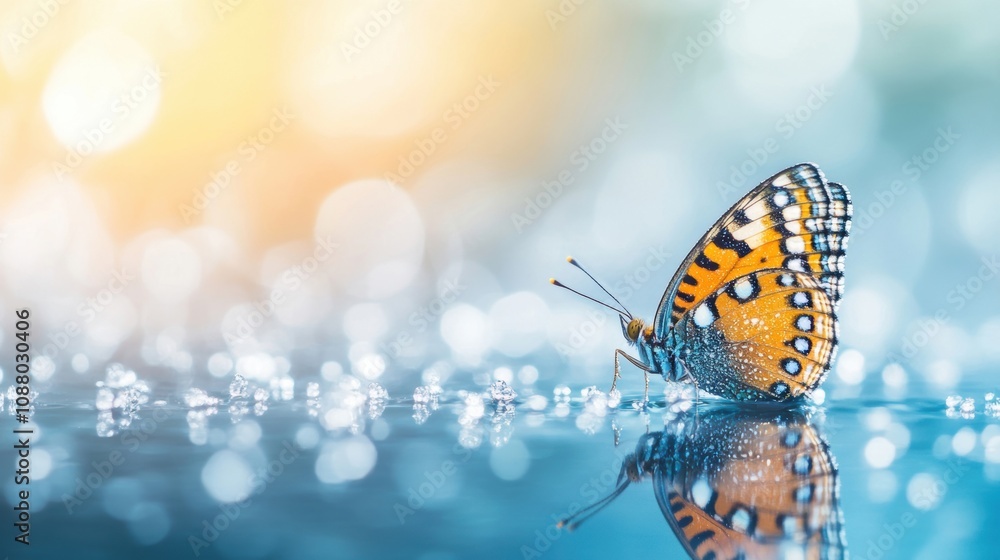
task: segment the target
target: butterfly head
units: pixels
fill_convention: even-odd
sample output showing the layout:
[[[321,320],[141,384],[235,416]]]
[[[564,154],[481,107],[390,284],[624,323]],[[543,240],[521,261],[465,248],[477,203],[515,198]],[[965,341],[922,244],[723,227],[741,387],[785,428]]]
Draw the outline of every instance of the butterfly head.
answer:
[[[626,316],[622,315],[620,319],[623,334],[629,342],[631,344],[635,344],[638,340],[645,327],[644,323],[641,319],[635,318],[628,319]]]
[[[641,464],[642,458],[635,453],[632,453],[627,455],[623,461],[622,470],[620,477],[620,481],[623,476],[630,482],[638,482],[642,480],[643,474],[643,469]]]

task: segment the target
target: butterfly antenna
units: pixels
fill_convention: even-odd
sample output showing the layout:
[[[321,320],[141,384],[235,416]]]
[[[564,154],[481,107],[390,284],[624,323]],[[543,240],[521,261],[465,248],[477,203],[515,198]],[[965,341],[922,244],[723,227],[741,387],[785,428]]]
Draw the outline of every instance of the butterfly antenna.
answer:
[[[567,262],[584,272],[597,286],[614,300],[625,312],[624,314],[631,320],[633,319],[632,315],[627,310],[623,304],[585,269],[572,257],[568,255]]]
[[[568,531],[573,531],[588,519],[600,511],[623,492],[628,486],[630,482],[626,477],[626,480],[622,483],[610,494],[576,513],[561,520],[557,524],[558,528],[566,527]]]
[[[619,314],[626,315],[631,319],[631,315],[628,314],[627,311],[623,311],[603,302],[569,287],[560,282],[554,278],[550,278],[550,283],[554,285],[568,290],[584,298],[610,309]]]

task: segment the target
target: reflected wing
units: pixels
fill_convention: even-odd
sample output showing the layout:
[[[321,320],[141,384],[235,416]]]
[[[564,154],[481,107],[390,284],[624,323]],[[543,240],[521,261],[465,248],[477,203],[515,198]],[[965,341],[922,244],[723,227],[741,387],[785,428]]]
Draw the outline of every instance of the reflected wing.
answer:
[[[822,172],[812,164],[804,163],[789,168],[764,181],[726,212],[692,249],[669,284],[660,302],[654,322],[657,334],[661,337],[687,311],[728,281],[759,269],[780,268],[810,273],[819,279],[834,308],[838,305],[843,289],[843,264],[852,212],[851,198],[845,186],[834,183],[827,183]]]
[[[839,483],[835,461],[826,444],[812,427],[805,423],[763,422],[737,422],[735,431],[732,424],[712,427],[704,436],[682,444],[689,447],[677,455],[688,458],[675,463],[662,462],[654,473],[653,485],[660,508],[674,532],[691,557],[700,559],[779,558],[836,559],[845,557],[846,545],[839,502]]]
[[[683,362],[702,388],[717,395],[738,400],[785,400],[797,397],[815,388],[824,380],[837,349],[837,323],[832,301],[818,279],[803,273],[784,270],[763,270],[745,275],[729,282],[687,312],[677,327],[686,347],[682,353]]]

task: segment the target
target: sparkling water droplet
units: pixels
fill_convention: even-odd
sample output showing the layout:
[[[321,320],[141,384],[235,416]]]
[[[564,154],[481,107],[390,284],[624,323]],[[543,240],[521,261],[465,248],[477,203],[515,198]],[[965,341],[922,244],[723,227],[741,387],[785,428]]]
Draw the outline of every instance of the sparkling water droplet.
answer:
[[[389,396],[387,390],[383,387],[377,382],[371,382],[368,387],[368,397],[369,401],[387,400]]]
[[[306,389],[306,394],[307,398],[317,398],[320,393],[320,388],[318,383],[314,382],[308,382]]]
[[[512,402],[517,396],[516,392],[503,380],[497,380],[490,386],[490,394],[494,402],[506,404]]]
[[[146,381],[140,379],[132,384],[132,388],[136,391],[141,394],[141,400],[140,404],[145,404],[148,400],[148,393],[150,392],[150,388]]]
[[[371,382],[368,387],[368,415],[370,419],[376,419],[380,417],[384,410],[389,396],[387,390],[377,382]]]
[[[230,415],[231,422],[234,424],[238,424],[248,414],[249,410],[247,402],[243,400],[239,400],[231,403],[228,410]]]
[[[190,408],[196,408],[210,406],[216,406],[220,400],[207,394],[204,390],[197,388],[190,388],[184,393],[183,398],[186,405]]]
[[[959,395],[951,395],[945,398],[945,402],[946,406],[950,409],[955,408],[962,402],[962,397]]]
[[[478,393],[473,392],[469,393],[459,394],[463,399],[464,407],[459,417],[459,423],[464,426],[470,426],[476,424],[481,419],[485,412],[485,406],[483,400],[482,395]]]
[[[413,397],[414,402],[418,404],[425,404],[430,402],[431,398],[430,389],[425,386],[419,386],[414,390]]]
[[[413,410],[414,408],[413,418],[416,424],[419,425],[423,424],[430,416],[430,412],[427,406],[423,404],[414,404]]]
[[[114,394],[109,388],[98,388],[96,402],[96,408],[101,411],[106,410],[110,410],[113,406],[114,398]]]
[[[229,389],[230,397],[234,399],[247,398],[248,396],[248,383],[244,376],[236,372],[230,384]]]
[[[137,378],[135,372],[126,368],[121,363],[112,363],[106,370],[105,384],[109,387],[114,388],[122,388],[133,384]]]
[[[98,418],[96,426],[96,432],[99,437],[113,437],[117,432],[112,413],[110,410],[103,410],[98,413]]]
[[[988,402],[993,400],[995,399],[995,395],[993,392],[989,392],[985,394],[984,400]]]
[[[984,412],[988,415],[992,417],[1000,417],[1000,400],[993,400],[988,402],[984,406]]]
[[[607,413],[608,403],[608,396],[595,386],[590,386],[581,390],[581,393],[586,411],[597,416],[603,416]]]
[[[133,386],[127,388],[120,392],[118,397],[115,398],[116,403],[121,399],[121,405],[116,405],[121,408],[124,414],[131,416],[138,412],[140,404],[144,404],[148,400],[147,396]]]
[[[966,398],[961,402],[960,409],[963,413],[968,413],[975,412],[975,402],[973,398]]]
[[[618,389],[613,389],[608,393],[608,397],[607,404],[609,408],[614,408],[618,407],[621,402],[621,393]]]
[[[268,391],[263,388],[256,388],[253,394],[253,397],[256,402],[265,402],[269,397]]]

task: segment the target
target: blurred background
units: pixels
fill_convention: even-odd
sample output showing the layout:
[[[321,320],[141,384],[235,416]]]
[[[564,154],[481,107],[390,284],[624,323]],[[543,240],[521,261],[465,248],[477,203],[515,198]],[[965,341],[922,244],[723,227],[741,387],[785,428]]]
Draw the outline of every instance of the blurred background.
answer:
[[[691,246],[726,209],[759,182],[789,165],[810,160],[853,193],[855,210],[841,318],[842,351],[824,393],[827,401],[865,397],[895,401],[989,390],[1000,358],[1000,226],[995,209],[999,204],[1000,38],[995,32],[1000,6],[988,3],[737,0],[705,2],[543,0],[473,3],[395,0],[278,3],[249,0],[104,2],[17,0],[0,5],[0,307],[32,309],[35,388],[53,402],[88,401],[110,362],[123,362],[167,401],[194,387],[224,393],[237,373],[253,384],[305,394],[305,383],[377,382],[395,397],[434,380],[456,389],[482,387],[500,378],[550,396],[555,385],[608,387],[614,348],[623,346],[617,319],[608,311],[547,284],[550,275],[595,295],[599,292],[562,259],[572,253],[637,316],[651,318],[667,282]],[[992,461],[1000,464],[1000,434],[982,432],[977,454],[995,439]],[[0,324],[0,343],[11,352],[13,317]],[[638,372],[626,371],[623,392],[641,391]],[[877,448],[868,467],[888,468]],[[347,427],[326,417],[328,431]]]
[[[798,161],[813,161],[855,195],[856,214],[843,310],[843,341],[871,366],[893,353],[922,357],[916,372],[940,387],[1000,359],[997,287],[979,271],[997,250],[995,138],[998,56],[987,6],[766,2],[601,5],[568,1],[464,5],[444,2],[276,3],[256,2],[37,3],[33,0],[3,5],[0,56],[0,186],[4,301],[34,308],[58,375],[72,376],[74,355],[95,363],[136,351],[152,364],[171,348],[182,352],[176,370],[204,373],[206,353],[306,355],[319,360],[394,362],[411,369],[442,356],[474,369],[495,356],[517,358],[543,351],[575,365],[605,363],[620,335],[614,323],[579,331],[603,311],[544,284],[551,274],[584,288],[584,279],[561,262],[566,253],[578,257],[640,316],[651,316],[668,279],[691,245],[729,205],[770,174]],[[941,310],[949,316],[927,339],[917,333]],[[236,335],[259,307],[264,320]]]

